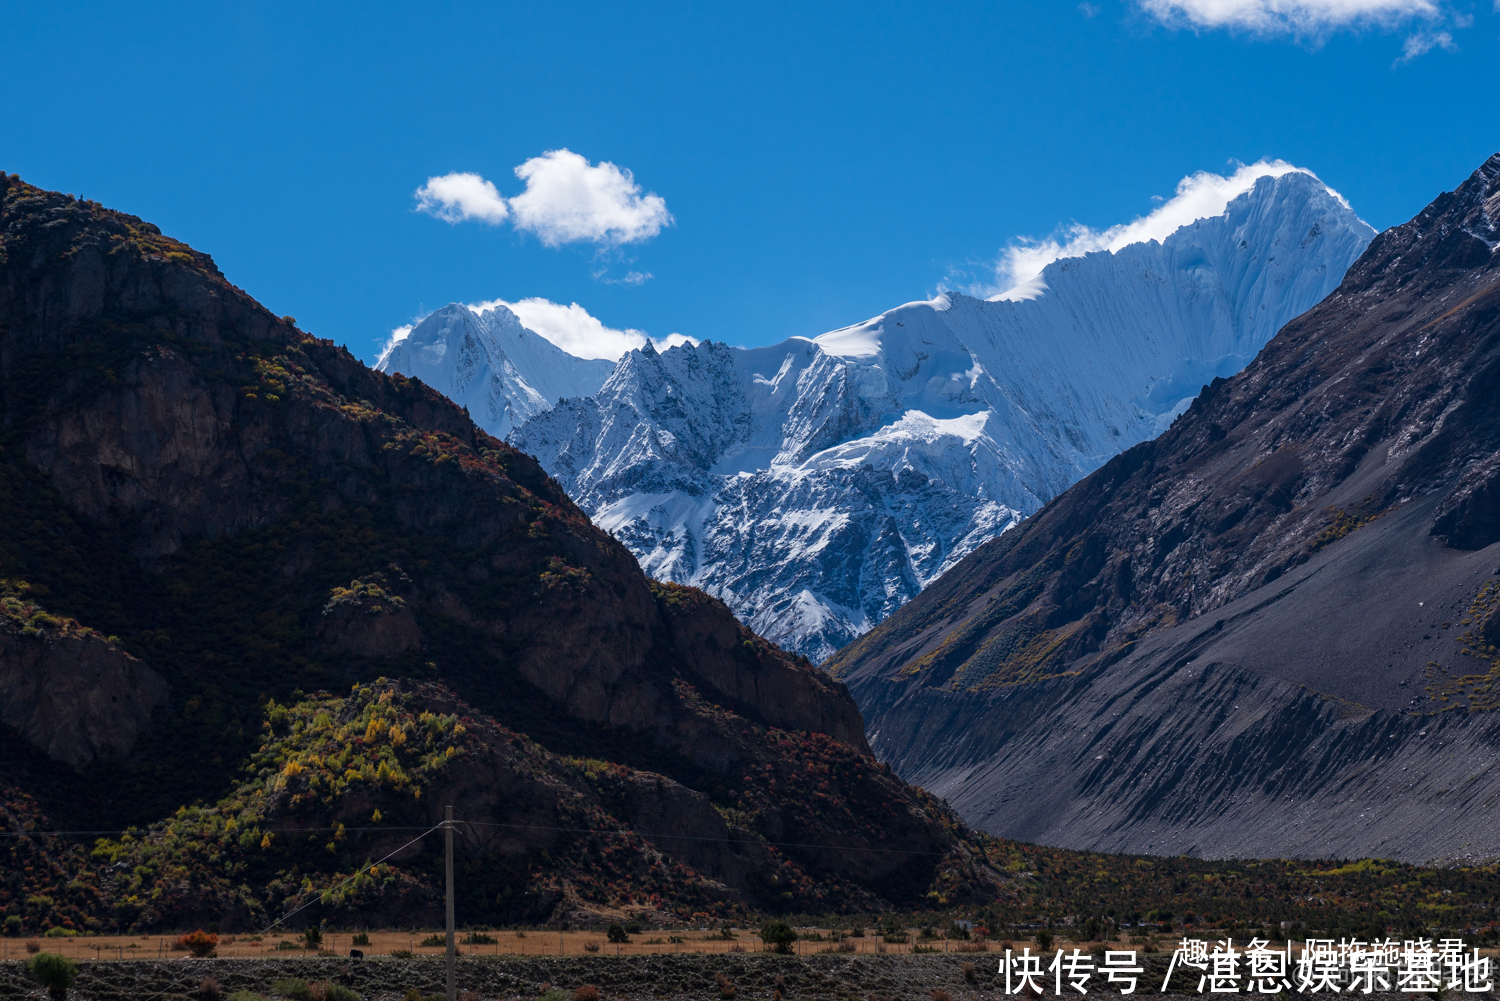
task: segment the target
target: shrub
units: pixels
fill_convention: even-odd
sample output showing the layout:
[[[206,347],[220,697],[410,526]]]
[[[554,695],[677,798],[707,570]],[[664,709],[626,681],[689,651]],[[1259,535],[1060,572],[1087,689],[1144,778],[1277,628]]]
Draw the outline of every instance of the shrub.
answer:
[[[428,936],[421,941],[420,945],[425,948],[440,947],[446,947],[447,941],[445,934],[434,934]]]
[[[200,929],[179,937],[174,944],[174,949],[181,951],[187,951],[196,957],[204,958],[214,956],[218,942],[218,936]]]
[[[221,985],[214,977],[206,977],[201,981],[197,991],[197,996],[203,1001],[219,1001],[222,995]]]
[[[370,946],[370,940],[367,933],[361,932],[352,937],[351,942],[352,946]]]
[[[497,940],[489,935],[482,932],[475,931],[468,934],[461,940],[463,944],[476,945],[491,945],[496,944]]]
[[[389,953],[393,958],[404,959],[412,959],[412,952],[408,949],[394,949]]]
[[[320,928],[316,926],[311,926],[304,930],[303,935],[305,946],[309,951],[315,951],[321,946],[322,938],[322,933]]]
[[[595,953],[599,952],[601,945],[598,941],[589,941],[584,944],[584,950],[590,953]]]
[[[722,1000],[727,1001],[735,996],[737,989],[727,976],[722,971],[715,974],[714,981],[718,988]]]
[[[793,944],[798,938],[796,933],[789,923],[783,920],[773,920],[763,925],[760,930],[760,937],[763,942],[770,946],[778,953],[791,953]]]
[[[1054,940],[1052,933],[1045,928],[1038,931],[1036,936],[1036,940],[1040,951],[1045,952],[1051,950]]]
[[[627,934],[634,935],[642,933],[642,927],[639,921],[629,921],[624,924],[624,928]]]
[[[247,989],[240,989],[228,995],[227,1001],[267,1001],[263,996]]]
[[[30,975],[47,990],[51,998],[60,1000],[65,998],[77,975],[77,964],[72,960],[53,953],[39,952],[28,961],[27,968]]]
[[[9,915],[4,919],[3,926],[3,933],[9,937],[17,937],[22,933],[23,923],[19,915]]]
[[[606,933],[607,939],[611,944],[622,944],[630,942],[630,938],[624,926],[617,923],[609,925]]]
[[[43,937],[48,938],[77,937],[79,933],[75,930],[61,926],[55,926],[44,932]]]
[[[38,940],[33,939],[26,941],[25,946],[26,952],[30,954],[35,954],[40,951],[41,945]]]
[[[598,988],[593,985],[586,984],[577,988],[574,992],[573,1001],[600,1001],[601,994]]]
[[[976,969],[974,963],[970,962],[966,962],[961,965],[962,973],[966,981],[971,982],[975,981],[976,977]]]
[[[278,997],[288,998],[294,1001],[311,1001],[311,996],[308,990],[308,982],[290,977],[273,982],[270,987],[271,994]]]

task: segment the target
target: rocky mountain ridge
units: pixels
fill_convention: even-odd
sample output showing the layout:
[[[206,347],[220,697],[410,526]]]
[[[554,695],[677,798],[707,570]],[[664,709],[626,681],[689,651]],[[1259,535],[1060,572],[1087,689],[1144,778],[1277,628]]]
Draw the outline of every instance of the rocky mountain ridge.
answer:
[[[461,906],[473,921],[548,920],[557,908],[703,910],[702,881],[722,884],[711,910],[831,908],[858,884],[872,907],[890,895],[959,897],[996,884],[970,833],[942,805],[900,782],[870,759],[858,712],[842,685],[745,629],[722,603],[694,589],[651,582],[620,542],[596,528],[531,458],[485,433],[455,404],[416,380],[381,374],[269,312],[225,279],[209,258],[134,217],[33,187],[0,174],[0,564],[9,593],[27,596],[4,643],[0,746],[10,798],[75,829],[142,828],[114,853],[141,859],[131,867],[95,864],[81,851],[68,898],[31,908],[22,884],[0,886],[0,904],[30,927],[160,927],[220,909],[227,926],[353,871],[369,839],[329,838],[326,831],[365,809],[363,827],[434,823],[461,717],[468,733],[543,746],[549,768],[618,773],[679,794],[770,854],[750,855],[733,878],[697,873],[688,848],[627,852],[610,880],[599,857],[513,840],[473,845]],[[124,672],[149,714],[131,734],[111,723],[122,704],[88,702],[71,715],[51,712],[15,679],[36,667],[26,651],[43,645],[77,675],[96,653],[106,671]],[[409,857],[359,908],[384,908],[387,922],[430,913],[433,854]],[[380,698],[398,698],[383,677],[422,687],[393,737]],[[296,717],[304,734],[338,741],[291,760],[281,722]],[[309,834],[247,837],[270,817]],[[340,731],[358,714],[387,721],[358,733]],[[485,808],[488,822],[510,823],[502,802]],[[862,847],[890,864],[854,863]]]
[[[1498,732],[1488,711],[1499,705],[1500,478],[1500,159],[1499,154],[1409,222],[1380,234],[1330,297],[1282,329],[1243,373],[1213,383],[1161,437],[1130,449],[1056,499],[1015,531],[983,546],[890,620],[840,653],[830,667],[857,694],[877,753],[952,802],[969,820],[997,834],[1069,846],[1214,855],[1376,856],[1443,862],[1500,857],[1491,814]]]

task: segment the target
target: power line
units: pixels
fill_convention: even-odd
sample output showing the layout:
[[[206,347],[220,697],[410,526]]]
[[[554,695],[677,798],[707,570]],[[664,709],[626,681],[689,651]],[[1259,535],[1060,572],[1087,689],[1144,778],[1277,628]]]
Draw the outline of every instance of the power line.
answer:
[[[700,841],[729,844],[740,844],[812,849],[945,857],[947,852],[918,851],[887,848],[872,848],[844,845],[823,845],[807,843],[776,842],[759,839],[742,839],[649,833],[632,830],[598,829],[534,825],[500,824],[466,821],[455,821],[473,826],[530,830],[607,835],[634,835],[645,840],[660,839],[670,839]]]
[[[336,890],[357,878],[365,872],[383,863],[388,859],[419,841],[428,834],[443,827],[443,823],[424,830],[415,838],[389,853],[381,859],[364,867],[349,877],[329,888],[316,892],[313,899],[289,912],[285,913],[257,933],[263,935],[268,931],[292,916],[320,901],[323,896]]]
[[[602,829],[575,827],[509,824],[457,820],[453,823],[481,827],[617,836],[631,835],[647,840],[682,840],[729,844],[760,845],[769,847],[942,857],[950,853],[901,849],[773,841],[750,838],[740,839],[643,832],[631,829]],[[129,835],[141,837],[166,836],[168,831],[133,830],[21,831],[0,831],[0,838]],[[342,831],[361,832],[387,832],[422,831],[426,833],[436,829],[413,826],[383,826],[351,827],[252,828],[258,832],[296,835]]]

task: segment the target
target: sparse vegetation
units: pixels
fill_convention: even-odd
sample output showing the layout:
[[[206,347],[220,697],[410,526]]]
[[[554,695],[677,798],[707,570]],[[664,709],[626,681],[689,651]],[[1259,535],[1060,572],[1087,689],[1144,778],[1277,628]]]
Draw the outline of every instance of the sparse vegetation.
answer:
[[[32,978],[48,991],[50,997],[56,1001],[63,1001],[77,977],[77,964],[72,960],[60,955],[44,952],[38,952],[27,962],[27,969]]]

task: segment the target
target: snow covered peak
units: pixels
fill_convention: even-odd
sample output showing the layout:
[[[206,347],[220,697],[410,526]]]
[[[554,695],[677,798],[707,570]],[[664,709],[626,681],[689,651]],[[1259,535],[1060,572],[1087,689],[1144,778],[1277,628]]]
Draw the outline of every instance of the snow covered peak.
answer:
[[[547,409],[564,396],[587,396],[597,390],[614,368],[613,361],[577,359],[523,325],[515,313],[502,304],[490,304],[481,312],[454,302],[430,314],[403,335],[395,336],[376,362],[376,369],[416,377],[468,408],[475,421],[496,437],[506,437],[514,426]]]
[[[1249,179],[1215,212],[1143,241],[1054,260],[1012,297],[990,301],[953,293],[909,303],[850,327],[745,351],[711,343],[631,350],[591,397],[571,398],[515,428],[510,440],[535,455],[595,521],[625,542],[653,576],[701,586],[720,597],[761,634],[815,658],[824,657],[883,619],[950,566],[1122,450],[1159,433],[1210,380],[1242,369],[1283,324],[1329,294],[1375,234],[1314,176],[1289,169]]]
[[[995,270],[1002,291],[991,299],[1022,299],[1035,297],[1036,279],[1051,261],[1102,251],[1115,252],[1133,244],[1163,243],[1174,233],[1194,223],[1223,214],[1231,203],[1264,182],[1289,177],[1301,179],[1294,182],[1317,185],[1352,215],[1349,203],[1309,171],[1280,160],[1264,160],[1240,167],[1227,177],[1201,171],[1181,179],[1174,196],[1143,217],[1099,231],[1077,223],[1067,229],[1062,238],[1016,241],[1003,252]]]

